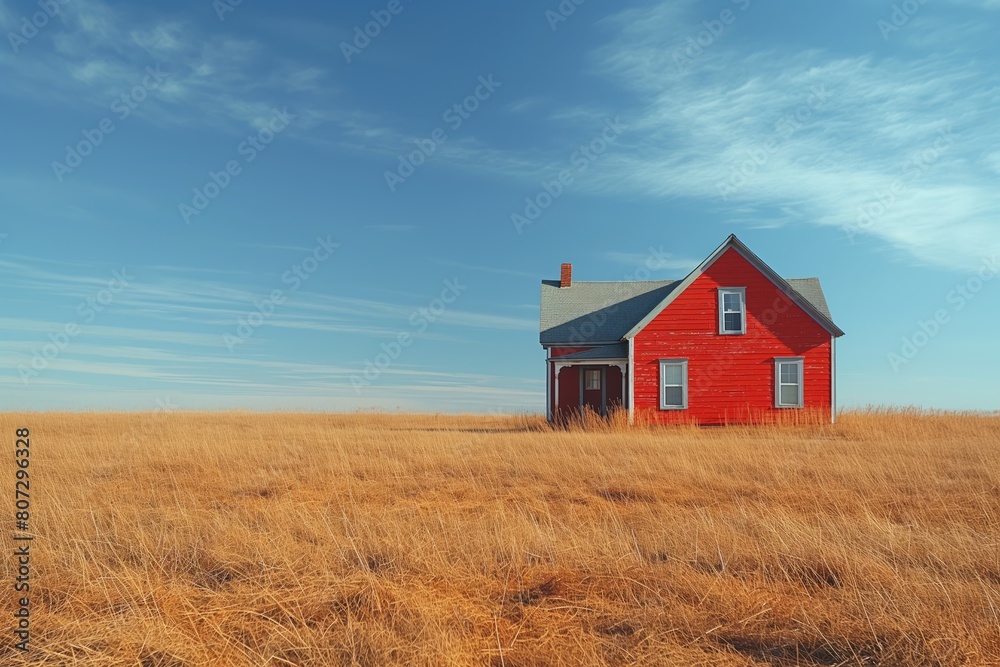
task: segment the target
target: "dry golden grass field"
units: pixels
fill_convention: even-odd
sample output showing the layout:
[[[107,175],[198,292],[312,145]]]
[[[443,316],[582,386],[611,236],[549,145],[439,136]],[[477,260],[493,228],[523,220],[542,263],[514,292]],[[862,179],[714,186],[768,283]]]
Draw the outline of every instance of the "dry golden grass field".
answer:
[[[148,414],[0,414],[9,445],[0,465],[10,550],[14,508],[14,432],[30,427],[32,516],[31,651],[24,655],[13,649],[15,562],[2,558],[3,665],[395,665],[519,667],[553,665],[1000,665],[1000,417],[871,411],[845,414],[837,425],[698,428],[589,427],[555,431],[534,417],[200,413]]]

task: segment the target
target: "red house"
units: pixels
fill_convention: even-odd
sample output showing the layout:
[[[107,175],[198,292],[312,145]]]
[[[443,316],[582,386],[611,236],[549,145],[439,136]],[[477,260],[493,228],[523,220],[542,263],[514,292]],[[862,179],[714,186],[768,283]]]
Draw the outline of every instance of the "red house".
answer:
[[[547,414],[551,421],[579,412],[585,406],[603,415],[614,406],[625,406],[632,420],[638,412],[657,422],[712,424],[769,421],[790,411],[821,412],[833,420],[836,413],[836,339],[845,333],[834,324],[817,278],[783,279],[733,235],[682,280],[603,282],[573,282],[571,264],[563,264],[560,281],[542,281],[540,342],[547,352]]]

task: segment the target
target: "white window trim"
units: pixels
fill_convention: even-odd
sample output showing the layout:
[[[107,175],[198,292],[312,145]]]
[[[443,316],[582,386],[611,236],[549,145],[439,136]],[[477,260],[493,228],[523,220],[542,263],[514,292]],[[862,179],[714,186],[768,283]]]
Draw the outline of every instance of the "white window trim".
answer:
[[[603,377],[602,369],[598,368],[584,368],[583,372],[584,374],[584,391],[599,391],[603,389]],[[592,388],[588,387],[588,375],[595,373],[597,376],[597,388]]]
[[[804,358],[800,357],[793,357],[789,358],[775,358],[775,407],[781,409],[796,409],[804,407]],[[782,364],[796,364],[798,368],[798,403],[794,405],[781,403],[781,392],[780,390],[782,385],[780,371]]]
[[[718,289],[718,313],[719,331],[720,335],[741,335],[746,334],[747,323],[746,306],[746,287],[725,287]],[[740,297],[741,311],[740,309],[741,321],[741,331],[727,331],[725,328],[724,294],[738,294]]]
[[[659,378],[660,410],[684,410],[688,409],[688,359],[659,359],[659,365],[660,371]],[[664,370],[666,366],[680,366],[682,370],[682,406],[665,405],[666,396],[664,380],[665,376]]]

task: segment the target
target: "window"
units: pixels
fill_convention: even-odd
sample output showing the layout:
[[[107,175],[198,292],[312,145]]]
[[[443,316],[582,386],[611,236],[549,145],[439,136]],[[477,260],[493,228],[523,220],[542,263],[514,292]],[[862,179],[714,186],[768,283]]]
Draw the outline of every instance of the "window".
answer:
[[[585,390],[601,390],[601,369],[587,369],[584,373],[585,384],[584,382]]]
[[[776,385],[775,389],[776,401],[776,407],[783,408],[800,408],[804,406],[803,397],[803,358],[791,358],[789,359],[777,359],[775,365]]]
[[[684,359],[676,359],[674,360],[660,360],[660,409],[665,410],[673,410],[688,409],[688,361]]]
[[[746,334],[745,299],[745,288],[719,288],[719,334]]]

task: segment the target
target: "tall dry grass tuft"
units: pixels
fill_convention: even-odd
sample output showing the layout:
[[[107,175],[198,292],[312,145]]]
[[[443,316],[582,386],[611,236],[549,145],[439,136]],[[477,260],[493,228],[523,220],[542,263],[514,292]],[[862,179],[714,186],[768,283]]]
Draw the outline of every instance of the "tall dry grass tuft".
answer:
[[[556,429],[534,416],[211,414],[5,414],[0,419],[12,441],[15,427],[31,427],[33,512],[32,653],[17,654],[8,630],[0,654],[3,665],[553,665],[1000,665],[1000,420],[996,416],[873,409],[842,414],[837,424],[766,424],[707,429],[628,424],[627,416],[589,417]],[[4,584],[0,604],[13,611],[14,590]],[[0,471],[13,489],[13,464],[8,455]],[[4,557],[0,577],[13,581],[13,560]]]

